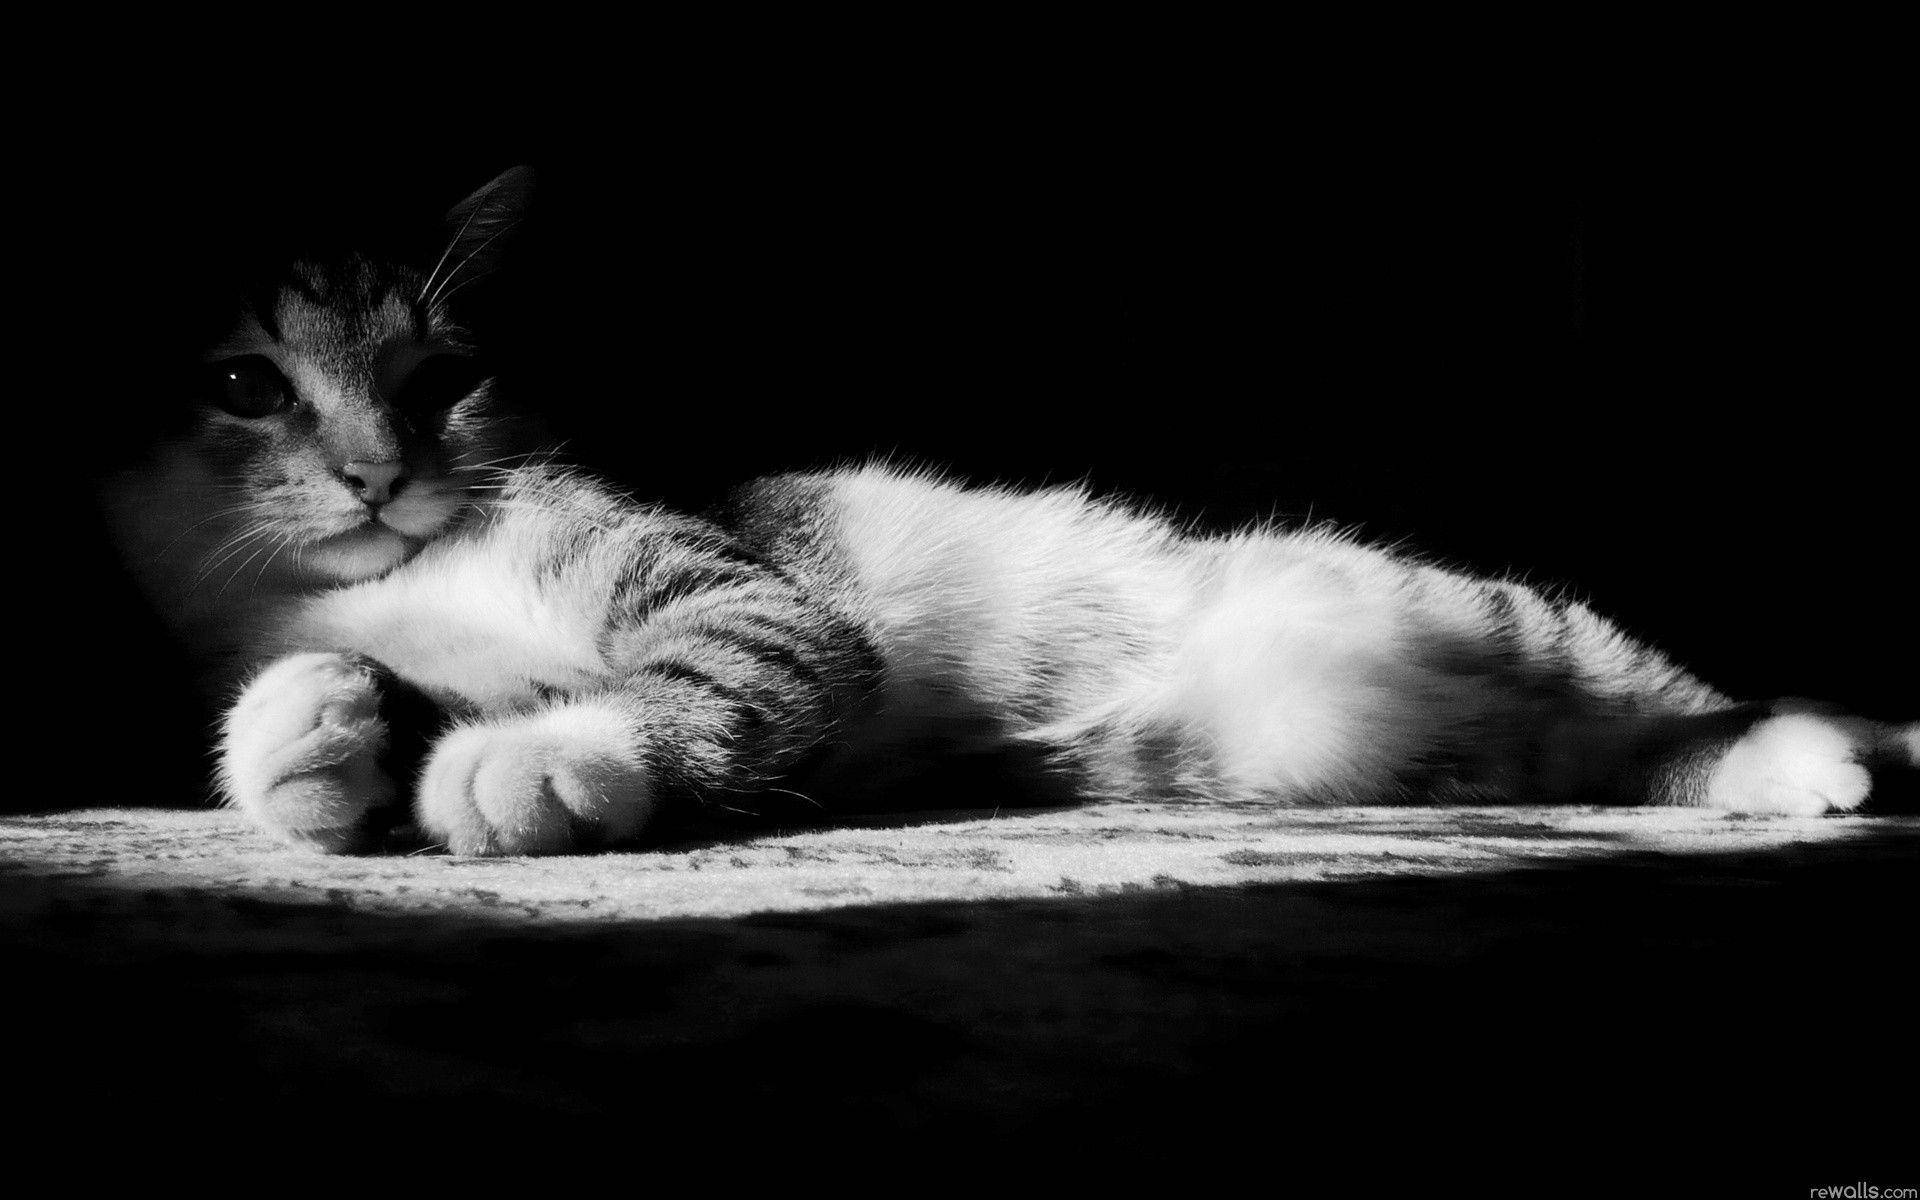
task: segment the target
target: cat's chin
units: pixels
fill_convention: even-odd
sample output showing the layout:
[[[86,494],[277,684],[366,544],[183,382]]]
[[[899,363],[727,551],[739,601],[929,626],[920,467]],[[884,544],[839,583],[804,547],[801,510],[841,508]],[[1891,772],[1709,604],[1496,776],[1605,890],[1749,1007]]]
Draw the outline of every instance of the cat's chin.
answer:
[[[361,580],[381,575],[401,565],[419,549],[422,540],[407,536],[382,523],[370,522],[354,529],[305,546],[300,554],[301,562],[316,574],[343,581]]]

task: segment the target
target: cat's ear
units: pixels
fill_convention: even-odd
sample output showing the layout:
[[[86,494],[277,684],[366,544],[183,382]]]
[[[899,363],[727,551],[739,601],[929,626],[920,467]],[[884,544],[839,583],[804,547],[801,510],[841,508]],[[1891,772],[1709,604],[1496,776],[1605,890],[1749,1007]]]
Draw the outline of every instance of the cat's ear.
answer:
[[[446,216],[446,227],[449,240],[434,274],[443,287],[448,284],[464,285],[494,272],[514,229],[524,220],[534,181],[533,169],[524,165],[510,168],[455,205]]]

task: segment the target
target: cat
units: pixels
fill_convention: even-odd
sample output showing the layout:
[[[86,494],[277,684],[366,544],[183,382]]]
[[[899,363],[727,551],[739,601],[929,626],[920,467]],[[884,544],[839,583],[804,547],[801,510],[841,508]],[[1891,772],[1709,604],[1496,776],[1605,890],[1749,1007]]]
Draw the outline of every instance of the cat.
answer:
[[[458,306],[498,265],[528,204],[531,173],[517,167],[453,207],[439,253],[408,264],[356,254],[300,262],[274,284],[255,288],[233,328],[207,352],[193,427],[160,440],[104,493],[121,556],[194,661],[200,691],[233,697],[219,723],[217,780],[223,799],[282,842],[336,853],[367,850],[409,804],[421,837],[458,855],[549,854],[630,843],[671,816],[794,795],[830,809],[890,804],[946,778],[1053,800],[1140,796],[1261,805],[1581,801],[1804,815],[1859,809],[1879,770],[1920,766],[1920,725],[1881,725],[1796,702],[1738,704],[1580,604],[1507,579],[1473,578],[1326,528],[1258,528],[1215,539],[1185,535],[1166,519],[1068,487],[1036,491],[962,485],[930,471],[877,464],[759,479],[700,519],[638,502],[554,456],[530,419],[510,408]]]

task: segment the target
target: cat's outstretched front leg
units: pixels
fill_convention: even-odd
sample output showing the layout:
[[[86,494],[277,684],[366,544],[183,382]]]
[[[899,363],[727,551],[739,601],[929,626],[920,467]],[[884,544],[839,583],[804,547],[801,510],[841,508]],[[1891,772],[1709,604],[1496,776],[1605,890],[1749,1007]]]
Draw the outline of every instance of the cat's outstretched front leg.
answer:
[[[365,658],[333,653],[306,653],[283,658],[266,668],[249,683],[223,720],[218,777],[226,799],[266,831],[287,842],[334,853],[364,848],[373,839],[368,816],[393,801],[397,788],[380,762],[390,735],[381,713],[382,671]]]
[[[487,719],[457,726],[442,738],[420,778],[418,806],[421,825],[432,838],[458,854],[542,854],[625,841],[641,831],[653,815],[658,799],[654,775],[645,758],[650,734],[642,711],[616,695],[558,703],[530,714]]]
[[[696,592],[669,577],[654,591],[667,599],[615,612],[602,638],[607,674],[569,693],[549,696],[528,709],[483,715],[457,725],[439,739],[420,779],[416,807],[426,837],[459,854],[555,853],[615,844],[635,837],[668,803],[750,795],[782,777],[814,749],[832,740],[848,708],[865,697],[874,677],[873,654],[861,631],[780,576],[736,563],[723,585]]]

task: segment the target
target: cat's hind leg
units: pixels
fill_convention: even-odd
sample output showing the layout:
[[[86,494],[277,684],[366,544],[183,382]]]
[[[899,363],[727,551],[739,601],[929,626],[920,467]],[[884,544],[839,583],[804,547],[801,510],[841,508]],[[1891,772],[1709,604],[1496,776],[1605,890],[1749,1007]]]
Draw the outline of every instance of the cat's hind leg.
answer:
[[[1809,815],[1856,810],[1872,796],[1876,809],[1893,800],[1897,781],[1911,791],[1912,773],[1920,769],[1920,725],[1892,726],[1831,711],[1800,701],[1776,702],[1771,715],[1755,723],[1717,759],[1705,775],[1699,792],[1702,805],[1731,812]]]
[[[1848,715],[1802,700],[1739,705],[1586,607],[1510,581],[1474,581],[1428,569],[1416,576],[1437,673],[1459,698],[1443,708],[1476,712],[1486,723],[1462,726],[1447,741],[1459,758],[1469,791],[1481,777],[1493,781],[1493,794],[1708,808],[1725,812],[1803,816],[1858,810],[1873,793],[1886,804],[1890,785],[1919,764],[1914,727],[1895,727]],[[1532,764],[1519,777],[1501,774],[1514,761]]]
[[[1865,761],[1872,751],[1876,733],[1868,723],[1811,711],[1794,711],[1792,705],[1757,722],[1723,752],[1705,774],[1699,793],[1702,806],[1731,812],[1807,816],[1858,809],[1871,793],[1874,781]]]
[[[1547,793],[1571,800],[1692,807],[1755,815],[1810,816],[1857,811],[1870,799],[1888,800],[1896,779],[1920,765],[1912,751],[1913,731],[1825,710],[1796,700],[1768,705],[1743,705],[1705,714],[1577,719],[1561,723],[1547,740],[1537,779]]]
[[[373,838],[368,816],[392,802],[397,789],[380,761],[388,745],[388,727],[381,715],[382,671],[358,656],[309,652],[284,658],[267,667],[248,684],[223,720],[218,777],[226,799],[267,832],[288,843],[336,853],[365,848]]]

